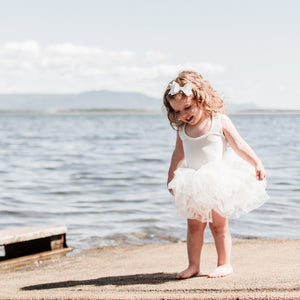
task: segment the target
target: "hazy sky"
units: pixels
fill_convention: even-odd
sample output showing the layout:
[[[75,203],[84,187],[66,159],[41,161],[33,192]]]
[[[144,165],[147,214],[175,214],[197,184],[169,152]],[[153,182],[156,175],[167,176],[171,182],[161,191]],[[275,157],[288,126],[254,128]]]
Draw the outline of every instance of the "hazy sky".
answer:
[[[174,78],[181,69],[195,69],[208,79],[227,102],[241,103],[252,102],[261,107],[291,108],[300,109],[300,1],[254,0],[250,1],[236,0],[205,1],[133,0],[115,1],[77,0],[28,0],[24,1],[8,0],[0,0],[0,93],[40,92],[57,93],[75,93],[83,91],[105,89],[123,91],[138,91],[160,98],[168,82]]]

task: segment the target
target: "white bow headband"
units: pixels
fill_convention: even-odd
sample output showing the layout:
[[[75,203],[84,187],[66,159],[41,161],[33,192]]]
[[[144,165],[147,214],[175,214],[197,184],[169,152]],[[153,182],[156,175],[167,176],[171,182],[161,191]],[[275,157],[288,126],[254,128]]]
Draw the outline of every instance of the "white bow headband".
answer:
[[[190,83],[186,83],[183,87],[180,87],[178,83],[174,81],[173,82],[169,84],[170,89],[171,88],[169,92],[170,95],[174,95],[181,91],[187,96],[189,96],[193,94],[192,91],[192,85]]]

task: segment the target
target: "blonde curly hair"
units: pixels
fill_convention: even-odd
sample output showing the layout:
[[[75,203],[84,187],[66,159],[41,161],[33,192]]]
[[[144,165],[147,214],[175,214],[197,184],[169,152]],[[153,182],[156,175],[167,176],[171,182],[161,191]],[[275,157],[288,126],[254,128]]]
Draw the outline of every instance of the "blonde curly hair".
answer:
[[[179,120],[175,112],[171,106],[170,101],[176,98],[180,97],[179,99],[183,98],[187,96],[181,91],[174,95],[169,95],[170,89],[169,84],[175,81],[181,86],[183,86],[187,83],[190,83],[192,86],[192,92],[195,100],[201,109],[205,111],[206,114],[211,115],[214,113],[225,113],[224,102],[213,88],[209,82],[203,79],[202,75],[197,72],[193,71],[181,71],[175,79],[170,82],[167,87],[163,97],[164,106],[166,110],[169,121],[172,128],[179,128],[184,125],[183,121]]]

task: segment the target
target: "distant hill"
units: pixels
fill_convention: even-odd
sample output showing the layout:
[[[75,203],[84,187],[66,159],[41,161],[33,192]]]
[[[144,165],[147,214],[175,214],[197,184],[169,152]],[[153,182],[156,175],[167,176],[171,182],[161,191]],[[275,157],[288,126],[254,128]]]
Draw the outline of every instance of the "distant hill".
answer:
[[[155,111],[161,111],[163,103],[161,99],[150,97],[141,93],[135,92],[119,92],[103,90],[98,91],[90,91],[77,94],[0,94],[0,111],[48,111],[81,110],[122,110]],[[228,104],[226,108],[230,112],[253,110],[259,110],[261,109],[252,103],[245,103],[241,104]]]
[[[44,111],[67,110],[78,110],[82,109],[86,110],[99,109],[117,110],[121,109],[132,110],[161,110],[162,104],[162,100],[147,96],[141,93],[133,92],[118,92],[102,90],[98,91],[92,91],[75,94],[0,94],[0,110],[25,110]]]
[[[243,103],[239,104],[235,103],[229,103],[226,105],[226,109],[230,112],[251,111],[256,110],[263,110],[255,104],[253,103]]]

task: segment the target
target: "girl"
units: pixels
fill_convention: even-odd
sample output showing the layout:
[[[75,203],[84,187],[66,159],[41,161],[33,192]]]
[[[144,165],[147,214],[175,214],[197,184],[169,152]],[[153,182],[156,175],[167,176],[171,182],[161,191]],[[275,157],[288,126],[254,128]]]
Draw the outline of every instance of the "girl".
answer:
[[[214,238],[218,258],[217,268],[207,276],[211,278],[221,277],[231,274],[233,270],[230,261],[232,240],[228,227],[228,217],[239,217],[242,213],[246,213],[262,205],[268,198],[265,188],[265,170],[261,161],[247,143],[242,139],[229,117],[225,115],[223,101],[211,86],[209,82],[205,81],[199,73],[192,71],[183,71],[168,86],[164,94],[164,103],[171,126],[177,128],[177,137],[175,149],[173,153],[170,165],[168,179],[168,187],[174,198],[175,208],[178,214],[187,218],[187,248],[189,263],[188,268],[178,274],[176,278],[188,278],[198,274],[200,265],[200,256],[203,243],[203,236],[207,221]],[[227,150],[228,143],[238,156]]]

